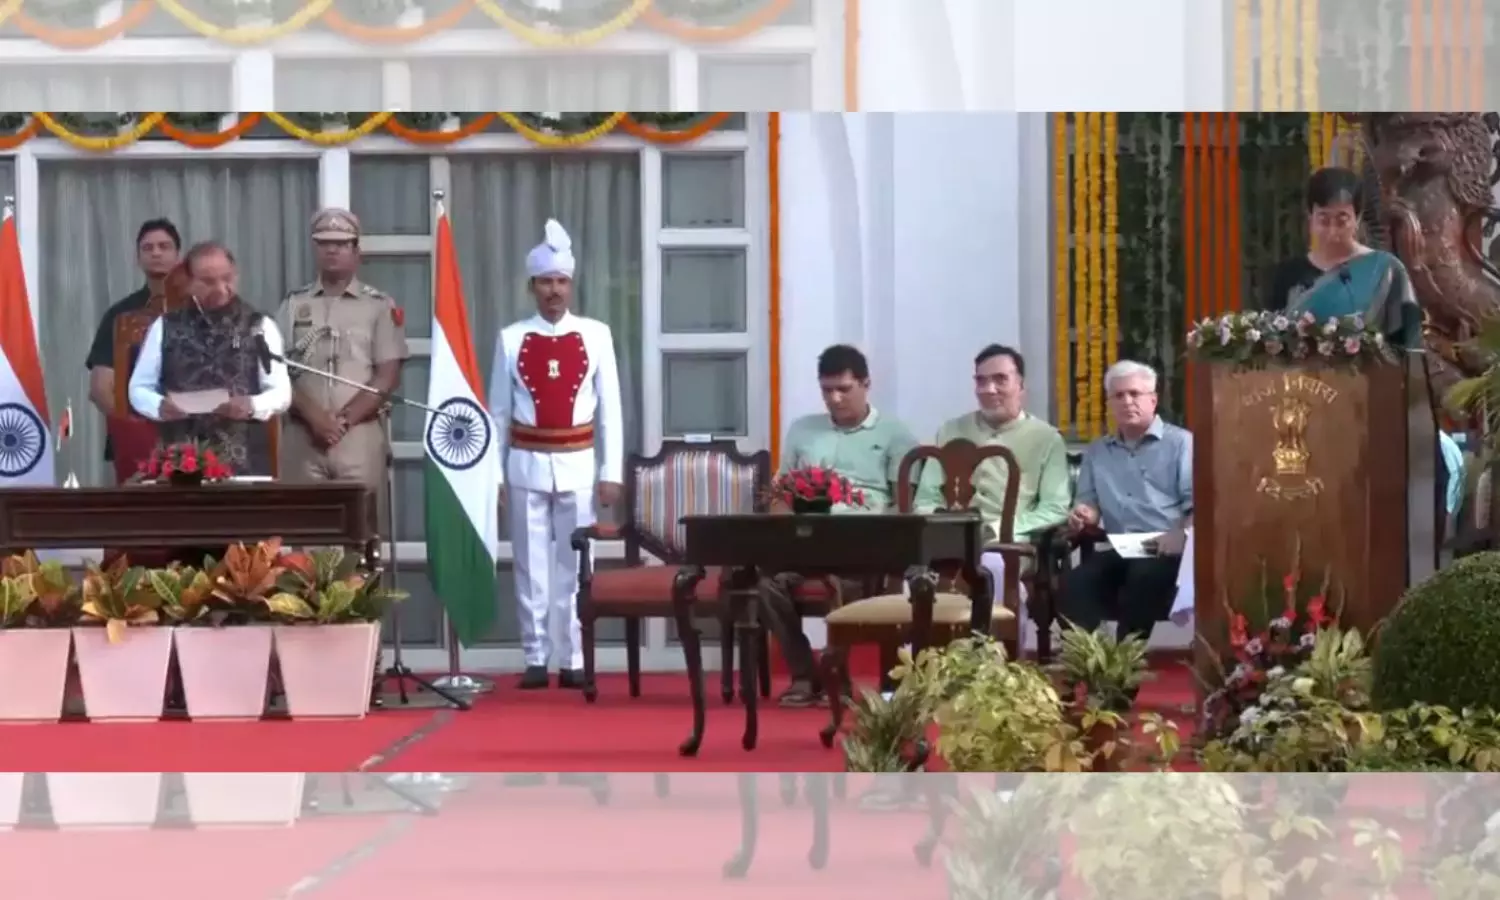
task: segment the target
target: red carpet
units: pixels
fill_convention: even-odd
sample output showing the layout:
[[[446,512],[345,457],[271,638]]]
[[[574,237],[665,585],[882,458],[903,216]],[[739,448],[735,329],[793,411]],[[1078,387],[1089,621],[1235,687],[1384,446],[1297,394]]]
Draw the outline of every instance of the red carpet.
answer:
[[[360,721],[215,723],[171,722],[132,724],[63,724],[0,727],[0,771],[353,771],[380,754],[379,771],[465,772],[832,771],[842,768],[840,752],[823,748],[817,734],[827,720],[827,710],[787,710],[762,701],[758,749],[747,753],[740,746],[744,718],[742,707],[722,704],[714,677],[710,691],[705,741],[696,759],[678,756],[677,747],[690,731],[691,714],[684,674],[646,675],[641,698],[629,698],[624,676],[604,676],[596,704],[588,705],[576,691],[515,691],[512,677],[500,677],[496,692],[480,697],[471,711],[382,710]],[[1141,706],[1177,717],[1194,696],[1187,670],[1173,665],[1143,691]]]
[[[465,792],[446,795],[439,816],[372,815],[344,818],[303,818],[294,828],[221,830],[19,831],[0,837],[0,896],[19,900],[114,895],[128,884],[163,900],[212,897],[222,900],[261,900],[308,895],[334,900],[431,895],[463,900],[515,895],[578,898],[649,898],[742,896],[770,892],[784,900],[822,897],[834,883],[854,896],[884,896],[887,890],[915,900],[944,896],[942,868],[922,869],[913,860],[912,848],[924,832],[922,813],[862,813],[853,802],[831,802],[828,858],[823,871],[808,865],[813,821],[805,798],[789,809],[778,798],[776,777],[759,777],[760,829],[754,857],[744,879],[725,880],[722,868],[741,845],[740,808],[734,775],[673,775],[670,797],[656,798],[650,776],[611,776],[612,801],[601,808],[579,787],[505,787],[498,776],[478,776]],[[864,780],[852,778],[851,794],[866,787]]]

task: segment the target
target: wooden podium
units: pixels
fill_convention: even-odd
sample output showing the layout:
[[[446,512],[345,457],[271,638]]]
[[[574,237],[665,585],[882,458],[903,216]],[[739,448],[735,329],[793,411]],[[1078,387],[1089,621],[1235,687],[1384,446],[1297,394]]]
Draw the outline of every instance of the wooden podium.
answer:
[[[1440,539],[1437,433],[1421,355],[1413,354],[1396,363],[1370,363],[1361,369],[1279,366],[1246,371],[1228,363],[1194,362],[1191,427],[1195,437],[1194,480],[1194,575],[1196,628],[1215,646],[1227,635],[1223,603],[1237,609],[1257,589],[1262,562],[1268,567],[1273,592],[1292,566],[1294,549],[1300,538],[1304,580],[1321,579],[1326,565],[1335,586],[1329,605],[1343,596],[1342,624],[1366,634],[1394,609],[1406,587],[1435,571]]]
[[[129,550],[216,546],[280,537],[290,546],[340,546],[366,555],[372,564],[380,557],[370,526],[370,494],[365,485],[355,482],[291,485],[273,482],[220,484],[200,487],[133,485],[109,488],[17,488],[0,491],[0,555],[31,549],[118,548]]]

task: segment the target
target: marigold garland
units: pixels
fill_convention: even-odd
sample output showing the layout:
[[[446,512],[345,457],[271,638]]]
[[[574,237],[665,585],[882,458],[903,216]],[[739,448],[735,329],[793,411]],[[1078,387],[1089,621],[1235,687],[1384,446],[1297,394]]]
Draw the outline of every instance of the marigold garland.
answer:
[[[1118,361],[1120,335],[1119,331],[1118,288],[1119,193],[1118,172],[1118,115],[1114,112],[1104,113],[1103,133],[1104,195],[1104,345],[1105,355],[1103,363],[1105,372]],[[1111,412],[1107,427],[1113,432],[1115,423]]]
[[[15,149],[38,134],[41,128],[41,122],[35,115],[31,115],[19,129],[12,133],[0,135],[0,151],[6,151]]]
[[[163,119],[159,127],[163,134],[180,144],[198,149],[212,149],[229,143],[242,137],[257,126],[264,117],[258,111],[239,115],[235,123],[225,130],[213,132],[198,132],[180,128],[168,118]]]
[[[696,25],[660,11],[651,0],[636,0],[614,17],[582,32],[565,33],[533,25],[512,15],[493,0],[457,0],[453,6],[421,24],[411,27],[367,25],[350,19],[336,8],[334,0],[312,0],[284,22],[263,26],[221,26],[199,15],[179,0],[136,0],[116,21],[105,26],[73,29],[52,26],[23,14],[26,0],[0,0],[0,24],[15,16],[17,27],[25,34],[61,49],[88,49],[129,33],[159,8],[200,36],[235,45],[259,44],[302,31],[317,20],[341,36],[366,43],[406,44],[458,27],[469,12],[477,8],[511,34],[537,47],[574,47],[595,44],[641,20],[659,32],[686,42],[727,42],[742,39],[776,22],[790,7],[792,0],[768,0],[736,22],[709,26]]]
[[[180,23],[202,36],[224,43],[238,45],[261,44],[300,31],[333,8],[334,0],[308,0],[307,4],[282,22],[264,26],[236,26],[225,28],[203,18],[176,0],[153,0],[157,5]]]
[[[11,150],[38,136],[43,129],[74,146],[96,152],[128,146],[155,130],[185,146],[208,150],[244,137],[264,118],[271,121],[292,137],[321,146],[342,146],[383,128],[391,134],[414,144],[445,145],[479,134],[500,118],[522,137],[548,148],[576,148],[588,144],[618,128],[631,135],[654,144],[675,145],[697,140],[723,125],[733,114],[728,112],[707,113],[683,129],[662,128],[624,112],[611,113],[596,126],[577,134],[556,134],[534,127],[513,113],[483,113],[452,131],[427,131],[402,124],[393,112],[374,113],[354,128],[334,131],[315,131],[301,126],[280,112],[243,113],[235,123],[223,131],[196,131],[173,124],[164,113],[143,113],[128,133],[119,136],[95,137],[79,134],[53,116],[35,112],[16,130],[0,134],[0,150]]]
[[[1257,109],[1270,112],[1280,111],[1280,91],[1278,86],[1277,45],[1277,0],[1260,0],[1258,37],[1260,42],[1260,94]]]
[[[1233,48],[1234,88],[1235,109],[1248,111],[1256,107],[1254,101],[1251,42],[1252,0],[1235,0],[1234,17]]]
[[[1065,433],[1072,427],[1073,399],[1070,389],[1072,367],[1070,330],[1071,326],[1071,292],[1069,282],[1070,263],[1068,202],[1069,190],[1068,172],[1069,156],[1069,113],[1053,113],[1052,117],[1053,131],[1053,202],[1055,271],[1053,284],[1055,357],[1053,364],[1057,427]]]
[[[1089,184],[1089,269],[1090,273],[1089,324],[1090,397],[1089,406],[1089,438],[1096,438],[1103,433],[1104,366],[1102,312],[1104,279],[1102,245],[1103,210],[1102,199],[1102,113],[1089,113],[1088,122]]]
[[[1276,50],[1279,67],[1278,80],[1280,89],[1279,108],[1282,112],[1296,109],[1297,99],[1298,34],[1301,24],[1298,14],[1298,0],[1280,0],[1279,20],[1280,36]]]
[[[293,137],[319,146],[330,147],[342,146],[366,136],[385,125],[394,116],[393,112],[377,112],[372,114],[354,128],[337,131],[313,131],[300,126],[280,112],[266,111],[264,116]]]
[[[155,8],[154,0],[136,0],[133,4],[111,23],[99,27],[76,29],[57,28],[32,18],[22,10],[15,17],[15,27],[25,34],[59,49],[81,50],[93,48],[123,35],[144,22]],[[24,6],[25,0],[20,0],[19,5]],[[5,17],[0,14],[0,22]]]
[[[533,46],[542,47],[577,47],[595,44],[632,25],[651,6],[652,0],[635,0],[616,17],[602,24],[578,32],[566,33],[533,26],[512,16],[492,0],[475,0],[475,7],[502,27]]]
[[[659,144],[676,144],[693,142],[723,126],[733,114],[729,112],[713,112],[705,115],[686,128],[679,130],[665,130],[652,125],[643,123],[627,114],[618,123],[621,130],[635,137]]]
[[[164,121],[166,114],[158,112],[146,114],[129,128],[116,135],[105,137],[98,137],[81,135],[67,128],[49,113],[36,112],[32,115],[47,131],[74,147],[93,152],[106,152],[116,150],[134,144]]]
[[[385,121],[385,129],[392,134],[411,143],[430,145],[447,145],[472,136],[485,130],[498,118],[494,112],[487,112],[473,118],[456,129],[449,131],[427,131],[411,128],[400,122],[399,117],[393,116]]]
[[[1075,429],[1081,438],[1090,439],[1087,414],[1090,383],[1088,346],[1089,280],[1089,258],[1087,252],[1089,156],[1087,152],[1087,113],[1076,113],[1073,117],[1073,197],[1072,243],[1074,261],[1072,330],[1075,348],[1074,357],[1075,384],[1074,397],[1077,421]]]
[[[424,20],[421,24],[407,27],[367,25],[347,18],[336,6],[332,6],[322,15],[321,20],[330,30],[352,40],[368,43],[404,44],[437,34],[456,27],[475,7],[475,0],[457,0],[453,5],[434,17]]]
[[[737,23],[713,26],[700,26],[665,15],[649,2],[642,14],[642,20],[652,28],[684,42],[726,42],[744,38],[774,23],[790,8],[792,0],[770,0]]]
[[[599,124],[585,131],[574,134],[553,134],[532,127],[514,113],[506,112],[496,113],[501,121],[517,133],[541,146],[558,149],[579,147],[590,143],[615,129],[628,114],[624,112],[615,112]]]

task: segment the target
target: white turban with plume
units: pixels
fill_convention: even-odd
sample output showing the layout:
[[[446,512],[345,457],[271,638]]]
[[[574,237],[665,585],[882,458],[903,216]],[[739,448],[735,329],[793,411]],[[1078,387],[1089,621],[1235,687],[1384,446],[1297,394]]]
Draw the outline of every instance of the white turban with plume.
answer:
[[[561,224],[552,218],[545,223],[544,242],[531,250],[527,257],[528,276],[533,278],[549,275],[561,275],[572,278],[575,268],[575,260],[572,250],[571,238]]]

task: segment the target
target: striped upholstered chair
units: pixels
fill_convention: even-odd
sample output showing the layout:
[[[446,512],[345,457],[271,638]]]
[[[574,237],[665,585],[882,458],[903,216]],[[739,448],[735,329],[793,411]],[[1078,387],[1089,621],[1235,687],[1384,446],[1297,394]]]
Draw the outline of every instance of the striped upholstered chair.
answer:
[[[769,453],[740,454],[733,441],[691,442],[668,440],[654,456],[633,455],[627,460],[624,490],[624,524],[596,525],[576,531],[571,542],[579,552],[578,613],[581,625],[587,701],[593,702],[597,695],[595,680],[595,623],[602,618],[623,618],[625,625],[630,696],[640,695],[641,622],[648,618],[671,618],[673,581],[683,558],[684,528],[679,524],[682,516],[762,512],[770,475]],[[700,582],[698,601],[702,616],[718,619],[721,630],[724,691],[732,692],[734,664],[734,635],[721,572],[712,572]],[[625,552],[625,567],[595,569],[592,554],[593,541],[622,540]],[[763,664],[763,692],[769,693],[769,677]],[[648,565],[647,554],[663,563]]]

